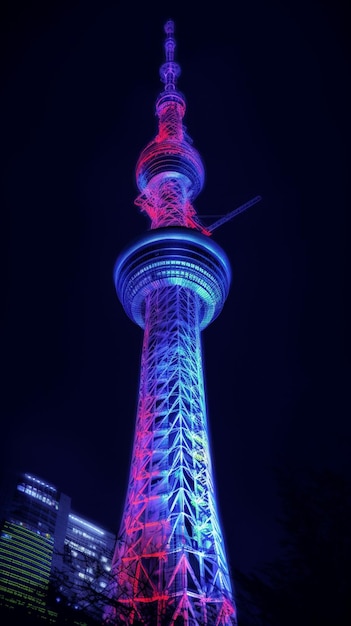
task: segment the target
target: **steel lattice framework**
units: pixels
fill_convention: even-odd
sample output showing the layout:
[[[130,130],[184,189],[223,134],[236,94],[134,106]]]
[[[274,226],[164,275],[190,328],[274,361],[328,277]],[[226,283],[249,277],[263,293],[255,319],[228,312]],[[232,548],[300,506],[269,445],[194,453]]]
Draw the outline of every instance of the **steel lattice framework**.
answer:
[[[135,434],[126,502],[112,567],[113,583],[110,590],[111,600],[104,621],[115,624],[142,624],[156,626],[227,626],[236,624],[236,612],[224,542],[217,510],[209,440],[202,354],[201,331],[219,315],[228,294],[231,278],[229,261],[221,248],[209,238],[208,233],[198,220],[192,202],[203,186],[204,176],[201,158],[191,145],[182,124],[185,107],[184,97],[175,88],[180,68],[174,61],[173,22],[166,22],[166,61],[160,72],[165,88],[155,104],[160,126],[158,134],[142,153],[136,167],[136,178],[141,194],[136,202],[151,218],[151,230],[121,254],[116,263],[114,273],[117,294],[128,316],[144,330]]]

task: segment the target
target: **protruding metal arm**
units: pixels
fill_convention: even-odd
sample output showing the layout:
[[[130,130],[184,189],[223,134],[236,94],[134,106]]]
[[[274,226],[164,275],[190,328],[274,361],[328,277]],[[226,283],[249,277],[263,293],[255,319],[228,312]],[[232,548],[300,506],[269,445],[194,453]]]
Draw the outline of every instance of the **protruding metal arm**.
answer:
[[[207,230],[211,233],[217,228],[237,215],[242,212],[249,208],[262,199],[261,196],[256,196],[251,200],[232,211],[227,214],[207,227]]]

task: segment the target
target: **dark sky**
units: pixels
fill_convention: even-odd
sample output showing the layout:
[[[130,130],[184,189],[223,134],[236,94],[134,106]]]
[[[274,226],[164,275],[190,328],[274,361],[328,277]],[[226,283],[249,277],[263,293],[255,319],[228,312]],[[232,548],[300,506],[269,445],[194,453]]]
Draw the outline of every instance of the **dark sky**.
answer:
[[[248,570],[277,552],[279,500],[272,470],[274,466],[329,468],[350,474],[350,424],[349,259],[349,96],[350,66],[346,6],[336,2],[255,0],[243,3],[163,2],[28,2],[3,4],[1,23],[1,201],[3,265],[1,343],[2,368],[1,387],[1,468],[17,468],[38,474],[71,495],[75,511],[117,531],[124,502],[134,426],[142,333],[126,316],[116,296],[111,276],[118,253],[150,225],[134,204],[137,192],[133,171],[140,151],[157,133],[154,102],[162,86],[158,72],[163,59],[164,23],[169,18],[175,19],[178,61],[183,71],[178,83],[188,102],[185,123],[206,167],[206,185],[194,205],[206,223],[261,194],[262,201],[215,231],[213,237],[225,250],[233,267],[233,285],[221,316],[202,333],[213,456],[219,503],[231,566]]]

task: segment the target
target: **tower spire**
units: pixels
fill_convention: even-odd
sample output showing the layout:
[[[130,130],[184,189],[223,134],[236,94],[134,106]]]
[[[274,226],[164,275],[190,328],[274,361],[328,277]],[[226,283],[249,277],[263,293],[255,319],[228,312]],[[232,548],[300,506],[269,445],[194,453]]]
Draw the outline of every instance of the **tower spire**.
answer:
[[[167,36],[165,40],[165,56],[166,62],[161,66],[160,71],[161,80],[164,82],[166,91],[175,91],[177,79],[181,72],[180,66],[174,62],[174,53],[176,45],[174,34],[174,23],[172,20],[168,20],[164,27],[165,32]]]
[[[193,146],[183,124],[186,107],[185,97],[177,88],[177,79],[181,72],[180,66],[174,61],[176,44],[174,36],[174,22],[168,19],[164,28],[166,35],[164,46],[165,52],[165,62],[160,68],[160,76],[164,86],[156,101],[156,114],[158,118],[158,134],[144,149],[141,153],[136,166],[136,183],[141,193],[134,202],[151,218],[151,229],[169,226],[182,226],[199,230],[204,234],[209,235],[209,231],[200,223],[192,202],[204,187],[204,168],[200,155]]]

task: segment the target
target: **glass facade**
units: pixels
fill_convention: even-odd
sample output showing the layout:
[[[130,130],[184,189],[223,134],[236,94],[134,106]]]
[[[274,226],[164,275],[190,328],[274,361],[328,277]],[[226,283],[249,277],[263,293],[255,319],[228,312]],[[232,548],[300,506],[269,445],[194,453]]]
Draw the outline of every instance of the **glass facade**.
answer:
[[[0,603],[7,607],[20,606],[39,612],[46,612],[46,601],[50,576],[53,550],[53,538],[48,535],[43,535],[19,523],[4,521],[0,537]]]
[[[116,538],[114,534],[107,531],[72,512],[68,517],[67,528],[64,546],[63,572],[66,577],[66,594],[71,605],[75,608],[83,610],[95,617],[101,617],[106,600],[105,595],[105,590],[108,584],[110,576],[111,564]]]
[[[52,621],[56,620],[58,607],[63,605],[76,609],[80,609],[95,617],[102,614],[103,603],[98,600],[107,583],[116,538],[114,534],[101,528],[73,512],[71,508],[71,497],[62,493],[54,486],[31,474],[16,474],[8,477],[1,490],[0,511],[0,607],[7,610],[21,608]],[[55,590],[54,596],[50,593]]]

